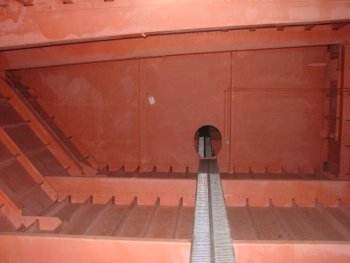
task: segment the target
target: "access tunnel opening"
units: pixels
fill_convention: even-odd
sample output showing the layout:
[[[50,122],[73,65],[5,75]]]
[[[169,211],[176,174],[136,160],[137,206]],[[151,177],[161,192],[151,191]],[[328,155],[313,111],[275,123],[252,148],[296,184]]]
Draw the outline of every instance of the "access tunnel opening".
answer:
[[[210,125],[205,125],[198,128],[196,132],[194,138],[194,143],[195,149],[198,154],[200,158],[207,158],[216,157],[219,152],[220,152],[222,144],[222,137],[221,133],[217,127]]]

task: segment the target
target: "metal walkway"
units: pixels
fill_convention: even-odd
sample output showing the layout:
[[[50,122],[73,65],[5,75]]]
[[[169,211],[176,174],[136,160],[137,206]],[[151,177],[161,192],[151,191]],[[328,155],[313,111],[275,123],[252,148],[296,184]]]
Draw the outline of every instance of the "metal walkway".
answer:
[[[225,262],[236,262],[230,234],[230,230],[227,217],[224,199],[219,172],[216,158],[210,159],[201,159],[200,162],[197,181],[195,215],[191,255],[190,262],[194,263]],[[209,158],[213,157],[211,153],[211,146],[210,135],[205,134],[199,138],[198,152],[205,158]]]

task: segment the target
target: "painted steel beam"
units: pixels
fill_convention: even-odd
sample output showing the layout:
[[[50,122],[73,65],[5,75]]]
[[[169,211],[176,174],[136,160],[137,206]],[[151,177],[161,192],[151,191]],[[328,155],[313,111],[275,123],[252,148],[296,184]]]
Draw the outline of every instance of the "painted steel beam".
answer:
[[[242,28],[254,28],[271,25],[282,27],[287,25],[325,23],[350,19],[350,2],[345,0],[295,1],[228,1],[224,0],[212,1],[189,0],[185,1],[170,0],[166,1],[158,0],[145,1],[141,0],[103,1],[82,1],[72,4],[64,4],[60,1],[52,1],[46,0],[37,5],[34,1],[32,6],[23,6],[23,2],[11,1],[6,5],[0,15],[0,48],[4,49],[42,45],[77,42],[100,39],[120,38],[134,36],[146,36],[156,34],[202,31],[217,29]]]
[[[135,262],[150,262],[154,263],[161,262],[184,262],[188,263],[189,257],[190,241],[170,241],[164,240],[154,241],[138,239],[123,240],[114,238],[102,238],[98,237],[90,238],[78,238],[70,236],[55,236],[49,235],[41,236],[35,235],[0,235],[0,258],[5,262],[47,262],[56,263],[91,262],[122,262],[126,263]]]
[[[110,199],[112,195],[115,195],[119,203],[123,203],[128,204],[133,197],[137,194],[139,203],[152,204],[157,197],[161,198],[162,204],[173,205],[177,205],[179,198],[183,197],[184,206],[194,205],[196,184],[196,180],[192,179],[174,179],[120,178],[92,178],[88,177],[83,180],[79,178],[69,177],[46,177],[47,181],[54,187],[61,199],[68,195],[72,195],[73,200],[80,202],[84,200],[90,195],[94,195],[94,201],[101,203],[105,203]],[[334,206],[338,204],[340,200],[347,205],[350,205],[350,181],[323,181],[319,180],[315,181],[299,180],[222,180],[222,185],[224,193],[226,205],[231,206],[245,206],[247,198],[251,206],[268,206],[271,198],[276,206],[291,206],[293,198],[300,206],[314,206],[316,198],[325,206]],[[99,186],[98,191],[95,185]]]
[[[43,183],[44,179],[43,175],[39,172],[27,157],[21,150],[13,140],[5,131],[1,126],[0,129],[0,140],[8,149],[13,155],[17,156],[18,161],[25,169],[31,176],[36,183],[39,184]]]
[[[16,142],[11,139],[2,127],[0,127],[0,140],[16,158],[17,160],[30,175],[36,183],[40,185],[40,186],[51,199],[51,200],[55,200],[57,199],[57,195],[55,191],[51,186],[52,185],[48,184],[44,177],[36,168],[27,157],[21,150],[17,145]]]
[[[309,242],[277,242],[271,241],[253,242],[235,241],[235,249],[237,257],[237,262],[246,263],[278,263],[282,262],[287,263],[303,262],[314,263],[326,263],[330,262],[341,263],[349,262],[350,256],[350,250],[349,252],[350,242],[317,242],[313,241]]]
[[[52,135],[45,126],[46,125],[32,109],[28,105],[28,104],[22,96],[6,83],[5,78],[5,74],[2,72],[0,75],[0,92],[7,97],[11,98],[10,101],[11,104],[16,110],[23,119],[30,120],[29,125],[33,130],[40,138],[44,144],[48,145],[48,148],[61,164],[67,168],[69,167],[68,172],[72,175],[78,176],[82,174],[82,169],[79,165],[68,153],[61,145],[57,138]]]
[[[350,179],[350,45],[348,44],[342,48],[343,54],[343,59],[342,63],[343,71],[339,74],[342,74],[341,77],[342,88],[341,93],[342,106],[341,117],[341,134],[340,163],[339,176],[341,179],[348,180]]]
[[[0,258],[5,262],[45,262],[49,259],[51,263],[86,262],[123,262],[127,263],[138,262],[150,262],[154,263],[161,262],[189,262],[191,243],[187,240],[178,241],[158,240],[152,241],[148,240],[136,239],[131,240],[99,237],[89,238],[85,238],[70,236],[57,236],[38,234],[25,235],[23,234],[2,234],[0,237]],[[237,262],[244,263],[278,263],[282,262],[287,263],[303,262],[314,263],[348,263],[350,256],[350,242],[334,242],[330,241],[320,242],[283,242],[263,241],[259,242],[239,241],[235,241],[234,247],[237,254]]]
[[[196,181],[189,179],[163,179],[129,178],[99,178],[87,177],[82,179],[77,177],[45,177],[58,193],[60,200],[69,195],[71,195],[73,202],[81,202],[91,195],[93,195],[94,202],[99,203],[106,203],[114,195],[119,205],[120,204],[129,204],[132,199],[136,196],[138,197],[138,204],[145,204],[149,205],[153,204],[157,197],[160,197],[162,201],[162,205],[178,205],[179,200],[182,196],[183,206],[193,206],[194,204]]]
[[[350,202],[350,182],[347,181],[313,180],[314,181],[306,180],[226,180],[222,181],[226,205],[229,206],[243,206],[246,204],[246,200],[249,199],[249,205],[254,206],[268,206],[271,198],[276,206],[291,206],[291,201],[294,200],[301,206],[314,206],[316,199],[325,206],[336,206],[339,202],[341,200],[348,205]]]
[[[269,28],[259,29],[253,32],[246,30],[219,31],[213,32],[152,36],[145,38],[136,38],[73,44],[27,49],[6,51],[0,52],[0,70],[32,68],[94,62],[133,59],[152,57],[218,52],[261,49],[282,48],[325,45],[342,43],[350,41],[350,25],[345,26],[338,30],[332,30],[331,25],[320,25],[306,31],[303,26],[289,27],[280,32],[274,28]]]

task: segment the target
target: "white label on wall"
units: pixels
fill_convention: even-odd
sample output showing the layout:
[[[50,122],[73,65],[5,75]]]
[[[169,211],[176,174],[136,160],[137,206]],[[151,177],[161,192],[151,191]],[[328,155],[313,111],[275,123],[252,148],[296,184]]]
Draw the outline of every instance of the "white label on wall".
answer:
[[[153,96],[149,96],[148,99],[150,105],[156,104],[155,103],[155,98]]]

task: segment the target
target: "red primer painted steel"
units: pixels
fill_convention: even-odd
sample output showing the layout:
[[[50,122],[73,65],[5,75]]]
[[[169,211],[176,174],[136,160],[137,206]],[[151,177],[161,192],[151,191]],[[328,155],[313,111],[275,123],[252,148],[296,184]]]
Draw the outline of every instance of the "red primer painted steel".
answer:
[[[157,197],[161,195],[163,204],[172,205],[176,205],[180,197],[184,197],[184,205],[193,205],[195,194],[195,187],[196,181],[192,179],[160,179],[114,178],[86,178],[82,180],[79,178],[69,177],[48,177],[47,180],[57,191],[60,199],[68,195],[80,202],[86,199],[89,195],[93,194],[95,202],[107,202],[111,196],[115,196],[118,202],[129,203],[135,195],[138,195],[140,203],[148,204],[152,204]],[[350,183],[346,181],[298,180],[223,180],[223,189],[225,197],[225,201],[228,206],[244,206],[248,198],[250,206],[267,206],[270,199],[274,200],[275,204],[279,206],[291,206],[293,199],[303,206],[315,206],[315,199],[328,206],[334,206],[338,204],[340,199],[346,204],[350,205]]]
[[[350,25],[345,25],[337,30],[332,30],[332,24],[327,25],[318,25],[313,27],[309,30],[304,26],[285,27],[282,31],[275,28],[262,28],[252,32],[246,29],[238,30],[193,33],[170,35],[151,36],[146,38],[134,38],[71,44],[43,47],[32,49],[24,49],[4,51],[0,53],[0,70],[9,70],[64,65],[121,60],[141,58],[156,57],[179,55],[203,53],[261,49],[284,48],[327,45],[343,43],[350,40]]]
[[[176,171],[184,172],[188,166],[194,173],[197,169],[198,158],[193,146],[193,138],[196,130],[203,125],[213,125],[220,130],[223,140],[222,147],[218,158],[221,171],[234,170],[247,172],[250,166],[254,172],[269,171],[280,171],[282,167],[288,170],[295,171],[299,168],[308,172],[321,167],[323,161],[320,156],[323,130],[324,70],[326,51],[322,46],[317,48],[304,48],[193,55],[146,59],[16,71],[16,76],[20,77],[23,83],[33,89],[35,94],[52,105],[55,115],[70,127],[71,131],[88,150],[101,166],[108,164],[113,171],[124,165],[126,170],[134,170],[138,167],[143,171],[151,171],[155,167],[158,172]],[[150,96],[156,100],[152,106],[149,101]]]
[[[341,177],[345,179],[349,179],[350,173],[350,147],[349,149],[350,143],[350,45],[345,45],[343,51],[344,57],[341,66],[344,70],[340,76],[340,80],[342,85],[340,85],[342,102],[341,103],[341,130],[340,132],[342,136],[341,140],[342,144],[340,150],[340,173]]]
[[[143,204],[153,204],[157,197],[161,197],[162,204],[169,205],[177,205],[180,197],[183,198],[184,205],[194,205],[195,189],[196,181],[189,179],[170,179],[128,178],[84,178],[84,179],[77,177],[47,177],[48,182],[55,188],[61,200],[70,195],[74,201],[81,202],[91,195],[94,197],[94,202],[99,203],[105,203],[114,195],[118,203],[127,204],[136,196],[138,196],[138,203]]]
[[[315,206],[315,200],[319,200],[323,204],[327,206],[337,206],[340,200],[346,204],[350,204],[350,184],[346,181],[323,181],[301,180],[292,181],[280,180],[223,180],[223,188],[226,204],[230,206],[238,205],[240,206],[245,204],[248,198],[250,206],[268,206],[270,199],[278,206],[291,206],[293,200],[302,206]]]
[[[221,147],[218,157],[229,225],[238,263],[293,262],[327,262],[346,263],[350,261],[350,51],[349,40],[350,2],[341,0],[329,1],[200,1],[196,0],[180,1],[139,0],[101,1],[90,0],[64,1],[0,1],[0,262],[189,262],[195,206],[196,175],[199,157],[195,149],[195,133],[202,125],[213,125],[219,130]]]
[[[26,101],[21,97],[2,79],[0,85],[0,90],[3,95],[9,98],[11,98],[10,102],[19,114],[25,119],[29,121],[29,125],[38,136],[40,136],[43,141],[48,147],[53,154],[64,164],[71,174],[78,175],[82,173],[81,169],[78,164],[71,159],[68,154],[64,152],[64,150],[55,137],[52,136],[45,127],[42,120],[37,117],[31,110],[28,106]],[[33,139],[29,140],[33,142]],[[41,141],[38,138],[37,141]],[[1,76],[4,78],[4,75]]]
[[[137,240],[133,239],[127,240],[99,238],[98,239],[78,238],[63,236],[59,238],[53,238],[49,236],[28,236],[0,235],[1,248],[0,246],[0,256],[4,259],[6,263],[11,260],[33,262],[50,259],[52,263],[75,262],[94,262],[98,261],[103,262],[166,262],[188,262],[190,250],[190,242],[172,242],[160,240],[151,241],[145,240]],[[11,247],[16,247],[19,249],[15,252]]]
[[[3,245],[0,250],[0,255],[6,255],[4,263],[12,260],[32,262],[36,262],[50,258],[51,262],[55,263],[68,262],[94,262],[98,261],[107,262],[121,261],[126,262],[188,262],[190,251],[190,242],[149,241],[141,240],[129,240],[107,239],[103,238],[95,239],[69,237],[53,238],[46,236],[1,235],[0,240]],[[241,241],[234,244],[237,257],[237,261],[244,263],[260,263],[269,262],[278,263],[282,261],[288,263],[300,262],[321,263],[331,262],[340,263],[347,263],[350,256],[349,242],[334,242],[330,243],[314,242],[289,243],[279,242],[249,242]],[[89,251],[89,257],[86,257],[86,251]],[[17,247],[17,251],[10,248]]]
[[[141,36],[145,37],[149,34],[202,31],[214,29],[258,27],[265,25],[276,26],[292,24],[308,24],[338,21],[350,19],[350,5],[348,1],[339,0],[327,1],[270,1],[266,2],[256,1],[207,1],[189,0],[179,2],[175,0],[164,1],[160,0],[145,1],[139,0],[108,1],[104,2],[88,0],[82,1],[72,4],[65,5],[59,1],[46,1],[27,7],[10,0],[8,6],[3,7],[4,11],[0,17],[0,48],[4,49],[9,48],[86,41],[90,40],[116,38],[128,36]]]

